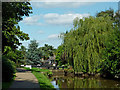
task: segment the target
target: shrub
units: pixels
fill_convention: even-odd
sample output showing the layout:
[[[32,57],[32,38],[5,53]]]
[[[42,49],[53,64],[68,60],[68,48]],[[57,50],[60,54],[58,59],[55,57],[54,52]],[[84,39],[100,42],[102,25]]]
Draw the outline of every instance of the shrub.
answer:
[[[47,74],[48,76],[52,76],[53,75],[52,71],[48,71]]]
[[[4,82],[11,81],[13,78],[16,71],[16,67],[14,62],[8,59],[7,57],[3,56],[2,59],[2,79]]]

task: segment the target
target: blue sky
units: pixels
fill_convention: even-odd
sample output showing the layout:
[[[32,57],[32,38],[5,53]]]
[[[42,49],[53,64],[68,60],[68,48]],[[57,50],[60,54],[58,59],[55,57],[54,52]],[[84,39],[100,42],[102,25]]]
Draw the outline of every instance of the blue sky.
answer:
[[[56,48],[62,43],[62,39],[58,37],[60,34],[61,33],[66,32],[67,29],[68,31],[73,27],[72,22],[75,17],[77,17],[81,18],[91,16],[95,16],[97,12],[108,10],[110,8],[114,9],[115,11],[118,10],[118,3],[116,2],[83,2],[85,3],[81,2],[31,2],[31,5],[33,9],[33,14],[29,14],[31,15],[28,17],[24,17],[23,21],[19,22],[19,24],[21,28],[22,31],[28,34],[29,34],[30,39],[27,41],[21,41],[25,47],[28,47],[28,43],[29,45],[30,41],[31,40],[37,40],[38,44],[39,42],[39,47],[44,46],[44,44],[48,44],[54,46]]]

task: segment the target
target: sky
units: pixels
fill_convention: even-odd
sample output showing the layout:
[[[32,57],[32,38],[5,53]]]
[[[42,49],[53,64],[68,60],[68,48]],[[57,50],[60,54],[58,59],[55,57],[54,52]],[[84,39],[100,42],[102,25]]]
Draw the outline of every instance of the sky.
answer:
[[[58,37],[61,33],[63,33],[67,31],[70,31],[71,28],[73,28],[73,20],[77,17],[81,19],[84,17],[95,16],[97,12],[108,10],[110,8],[114,9],[116,12],[118,9],[118,3],[116,2],[30,2],[33,10],[32,11],[33,13],[28,17],[23,17],[23,20],[19,22],[19,26],[20,26],[22,32],[29,34],[29,36],[30,38],[31,39],[26,41],[21,41],[23,46],[28,47],[28,43],[29,45],[30,41],[31,40],[35,40],[39,43],[39,47],[41,47],[45,45],[43,44],[48,44],[54,46],[52,47],[57,48],[62,43],[62,39]]]

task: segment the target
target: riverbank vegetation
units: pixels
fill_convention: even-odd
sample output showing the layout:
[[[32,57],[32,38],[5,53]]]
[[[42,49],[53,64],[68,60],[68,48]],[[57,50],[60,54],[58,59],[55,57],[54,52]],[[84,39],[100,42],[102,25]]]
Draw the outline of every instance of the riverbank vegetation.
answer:
[[[51,82],[44,74],[37,72],[34,71],[32,72],[38,80],[39,84],[40,84],[40,88],[49,89],[55,88],[54,87],[51,83]]]
[[[71,66],[74,70],[74,72],[93,73],[99,73],[104,74],[108,77],[114,78],[115,76],[120,74],[120,36],[119,23],[120,21],[118,20],[120,16],[117,11],[115,14],[114,12],[111,8],[110,10],[103,11],[97,14],[95,18],[91,16],[87,18],[82,19],[76,18],[73,22],[74,27],[68,32],[67,30],[66,33],[62,33],[61,36],[63,39],[63,43],[58,47],[56,57],[56,61],[57,61],[59,65],[67,64]]]

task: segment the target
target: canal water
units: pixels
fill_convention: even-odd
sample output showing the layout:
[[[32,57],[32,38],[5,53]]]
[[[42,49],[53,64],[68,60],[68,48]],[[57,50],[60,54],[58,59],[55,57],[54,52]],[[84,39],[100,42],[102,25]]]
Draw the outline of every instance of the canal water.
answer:
[[[120,81],[111,80],[102,78],[98,77],[100,78],[91,77],[87,78],[81,77],[74,76],[76,77],[66,76],[54,76],[50,78],[51,82],[54,87],[59,89],[62,88],[119,88],[120,90]]]

